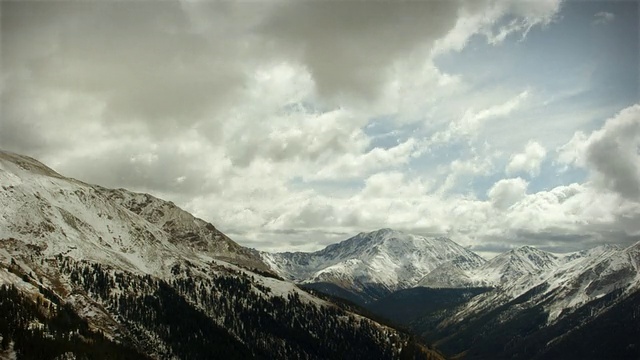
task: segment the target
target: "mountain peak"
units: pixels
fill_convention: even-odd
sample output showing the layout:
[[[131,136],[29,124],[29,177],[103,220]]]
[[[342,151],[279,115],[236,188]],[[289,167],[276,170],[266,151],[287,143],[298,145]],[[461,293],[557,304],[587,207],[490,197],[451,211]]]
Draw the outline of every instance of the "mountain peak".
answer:
[[[215,258],[242,266],[264,270],[268,269],[255,251],[241,247],[209,224],[170,203],[147,194],[135,193],[125,190],[114,190],[88,184],[62,176],[35,159],[5,151],[0,151],[0,207],[12,216],[0,217],[0,239],[14,238],[33,246],[41,247],[46,256],[67,255],[77,259],[96,261],[137,272],[157,275],[169,271],[175,258]]]
[[[370,234],[380,234],[397,233],[401,233],[400,231],[389,228],[383,228],[370,232]]]
[[[478,271],[475,275],[485,280],[490,284],[498,285],[502,284],[506,284],[523,276],[537,274],[557,267],[559,257],[553,254],[528,245],[525,245],[511,250],[499,255],[485,263]]]
[[[357,235],[361,237],[376,239],[381,238],[393,238],[404,237],[408,235],[400,231],[389,228],[383,228],[369,232],[363,232]]]
[[[466,270],[480,266],[485,261],[481,257],[448,239],[428,237],[410,234],[388,228],[384,228],[367,233],[363,232],[342,242],[330,245],[319,251],[312,253],[296,253],[263,254],[263,259],[285,278],[307,283],[320,282],[330,282],[355,288],[376,284],[386,289],[391,290],[415,286],[427,274],[445,263],[451,263],[454,267]]]
[[[504,257],[520,257],[531,258],[552,259],[556,259],[559,257],[554,254],[537,248],[529,245],[524,245],[497,256],[499,257],[503,256]]]
[[[5,169],[12,173],[21,172],[25,172],[42,175],[59,178],[64,178],[52,169],[35,159],[27,156],[18,154],[0,149],[0,170],[4,170],[4,166],[18,167],[11,169]]]
[[[540,252],[545,252],[533,246],[529,245],[524,245],[519,247],[511,249],[510,252],[520,253],[524,253],[535,252],[535,253]]]

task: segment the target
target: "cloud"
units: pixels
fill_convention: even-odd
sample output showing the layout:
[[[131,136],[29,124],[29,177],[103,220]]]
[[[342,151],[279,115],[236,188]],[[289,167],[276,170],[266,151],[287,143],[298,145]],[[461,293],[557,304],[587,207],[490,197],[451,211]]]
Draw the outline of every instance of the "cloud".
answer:
[[[625,109],[606,121],[602,128],[592,132],[588,136],[582,132],[576,132],[571,140],[566,144],[558,149],[558,162],[562,164],[577,166],[589,169],[593,180],[598,186],[616,193],[624,198],[638,200],[640,199],[640,157],[638,149],[640,148],[640,105],[634,105]]]
[[[482,175],[486,175],[490,174],[494,167],[493,162],[495,154],[491,153],[489,148],[486,147],[479,152],[475,149],[472,150],[473,156],[467,159],[456,159],[451,162],[448,167],[445,167],[446,178],[441,186],[438,190],[439,193],[444,193],[452,191],[460,181],[462,178],[468,181],[463,185],[467,192],[472,192],[471,181],[475,176]]]
[[[177,126],[195,122],[229,99],[243,84],[244,63],[238,56],[237,45],[222,32],[213,34],[200,34],[190,31],[190,21],[178,3],[95,3],[57,2],[53,3],[19,3],[3,4],[3,70],[14,74],[7,87],[11,89],[15,81],[23,85],[92,96],[104,105],[104,114],[98,120],[113,122],[140,121],[147,125],[147,130],[153,133],[171,132]],[[223,14],[219,14],[215,21],[225,22]]]
[[[519,172],[525,172],[532,176],[537,176],[540,172],[540,166],[546,155],[546,149],[536,141],[529,141],[525,147],[524,152],[512,155],[505,171],[509,176]]]
[[[602,129],[593,133],[587,141],[586,156],[587,162],[593,169],[595,173],[595,180],[603,186],[617,193],[626,198],[640,200],[640,105],[636,105],[622,111],[615,117],[607,121]]]
[[[560,1],[477,1],[351,2],[329,3],[317,2],[125,2],[1,2],[2,77],[0,147],[40,158],[61,173],[92,183],[149,192],[172,201],[212,223],[242,243],[270,250],[314,250],[358,232],[387,226],[420,234],[447,235],[466,245],[490,246],[528,242],[559,248],[572,241],[605,242],[609,233],[622,244],[638,234],[639,213],[634,187],[637,183],[637,130],[633,123],[638,109],[624,112],[597,131],[579,133],[557,153],[560,166],[590,168],[590,180],[531,194],[527,180],[514,176],[538,174],[547,149],[558,145],[541,135],[559,128],[535,123],[532,130],[521,125],[531,117],[542,118],[535,94],[546,90],[519,78],[496,85],[485,83],[487,74],[469,74],[437,65],[436,57],[462,51],[474,35],[495,50],[511,51],[509,37],[525,38],[533,28],[552,23],[560,9]],[[579,120],[571,120],[554,137],[570,138]],[[500,179],[502,154],[514,154],[506,166],[507,179]],[[599,120],[584,116],[580,124]],[[469,49],[472,63],[477,50]]]
[[[266,19],[260,28],[276,45],[284,54],[297,57],[307,68],[312,75],[317,89],[321,95],[330,97],[354,95],[375,98],[389,75],[387,69],[400,56],[407,55],[413,50],[419,47],[429,48],[432,43],[453,27],[456,19],[458,3],[454,2],[435,1],[394,3],[390,2],[356,2],[349,1],[340,3],[312,2],[291,2],[281,3],[274,9],[273,16]]]
[[[416,147],[416,141],[411,138],[403,142],[387,149],[376,147],[367,152],[350,153],[342,154],[335,158],[328,160],[327,164],[317,173],[305,175],[304,179],[339,179],[359,177],[378,171],[389,168],[394,168],[407,163]]]
[[[275,114],[270,114],[269,121],[256,123],[252,120],[233,123],[224,126],[228,141],[226,150],[234,164],[238,166],[245,166],[258,159],[267,159],[274,162],[299,161],[321,161],[323,157],[355,153],[367,146],[368,140],[352,116],[348,111],[335,110],[322,113],[313,113],[299,112]],[[261,104],[258,99],[255,104]]]
[[[445,36],[437,41],[434,47],[434,54],[441,54],[452,50],[460,51],[474,34],[483,34],[491,45],[499,45],[511,34],[522,33],[523,40],[533,27],[546,25],[553,21],[561,6],[562,1],[558,0],[530,1],[500,1],[482,0],[480,1],[465,1],[459,10],[459,16],[453,29]],[[509,23],[500,26],[496,26],[499,20],[510,15],[513,17]]]
[[[525,90],[519,94],[513,97],[504,103],[490,106],[481,110],[467,109],[461,118],[451,122],[446,130],[440,131],[432,135],[430,142],[435,143],[446,143],[454,139],[466,138],[476,136],[487,121],[508,116],[522,105],[529,95],[529,92]]]
[[[505,210],[519,201],[526,195],[526,190],[528,186],[527,182],[521,178],[513,178],[511,179],[503,179],[498,181],[491,187],[487,193],[489,199],[493,206],[501,210]]]
[[[570,165],[582,167],[586,166],[584,154],[586,153],[587,141],[588,137],[583,131],[576,131],[573,135],[569,142],[557,148],[557,163],[565,165],[562,171],[566,171]]]
[[[594,16],[595,19],[593,20],[592,24],[597,25],[602,25],[610,23],[614,21],[615,20],[615,16],[614,14],[609,12],[602,11],[597,13]]]

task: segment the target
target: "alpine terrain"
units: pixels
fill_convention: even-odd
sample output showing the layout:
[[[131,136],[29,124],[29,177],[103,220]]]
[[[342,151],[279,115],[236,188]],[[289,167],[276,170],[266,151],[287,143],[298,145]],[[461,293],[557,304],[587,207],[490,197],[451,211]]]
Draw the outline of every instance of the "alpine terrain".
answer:
[[[313,359],[350,359],[439,358],[438,354],[412,341],[408,335],[352,312],[313,295],[275,274],[257,251],[240,246],[208,223],[189,214],[171,203],[146,194],[135,193],[122,189],[108,189],[64,177],[34,159],[8,152],[0,152],[0,358],[19,359],[123,358],[202,359],[216,358]]]
[[[554,254],[529,246],[518,247],[488,260],[447,238],[420,236],[387,229],[360,234],[316,252],[265,253],[242,247],[207,222],[190,215],[170,202],[122,189],[109,189],[64,177],[32,158],[0,151],[0,359],[125,358],[180,358],[349,359],[439,358],[443,355],[467,359],[561,359],[640,358],[640,241],[626,248],[607,245],[568,254]],[[387,324],[396,324],[408,330],[410,335]],[[438,351],[420,344],[434,344]]]
[[[365,302],[369,302],[396,290],[414,287],[427,275],[444,266],[454,271],[467,271],[478,267],[486,262],[483,258],[445,237],[430,238],[409,234],[389,229],[382,229],[368,233],[361,233],[340,243],[327,246],[325,249],[311,253],[296,252],[276,253],[262,253],[262,257],[267,264],[282,277],[320,289],[331,289],[334,294],[350,294],[350,298],[360,298]]]
[[[445,238],[430,238],[385,229],[368,233],[363,233],[314,253],[296,253],[262,254],[263,259],[280,275],[326,293],[359,303],[373,313],[405,326],[435,345],[447,355],[466,358],[624,358],[637,359],[640,355],[640,242],[625,249],[608,245],[568,254],[554,254],[528,246],[513,249],[487,261],[470,251]]]

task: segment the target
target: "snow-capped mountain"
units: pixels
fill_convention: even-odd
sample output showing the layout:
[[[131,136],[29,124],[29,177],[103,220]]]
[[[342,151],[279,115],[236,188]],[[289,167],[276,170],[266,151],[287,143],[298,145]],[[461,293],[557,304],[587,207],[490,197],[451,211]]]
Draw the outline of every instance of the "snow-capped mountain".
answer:
[[[213,225],[195,217],[171,203],[146,194],[133,193],[123,189],[113,190],[87,184],[71,179],[65,178],[34,159],[6,152],[0,152],[0,206],[3,210],[0,216],[0,238],[5,239],[15,238],[38,248],[45,257],[61,254],[80,259],[96,261],[147,274],[160,275],[168,273],[178,254],[191,258],[206,260],[215,258],[263,270],[267,269],[257,252],[241,247],[216,229]]]
[[[440,288],[416,288],[399,291],[367,305],[371,311],[398,322],[438,344],[440,350],[452,357],[463,357],[473,353],[472,358],[536,359],[557,358],[612,358],[637,359],[640,354],[637,344],[640,337],[640,242],[624,249],[607,245],[566,255],[556,255],[526,247],[513,250],[492,259],[475,270],[467,271],[445,271],[440,268],[433,271],[439,274],[449,274],[452,278],[441,276],[444,285]],[[494,283],[493,287],[467,288],[475,282]],[[452,288],[461,278],[468,281],[462,288]],[[425,278],[437,279],[432,273]]]
[[[480,266],[472,269],[458,269],[445,266],[438,268],[419,281],[420,286],[439,288],[486,287],[500,287],[522,278],[533,279],[541,276],[557,267],[561,262],[559,256],[528,246],[522,246],[499,255],[491,259]]]
[[[404,334],[323,300],[276,276],[261,259],[258,252],[238,245],[210,224],[187,213],[173,204],[146,194],[133,193],[123,189],[112,190],[66,178],[33,159],[0,150],[0,358],[194,358],[284,358],[399,358],[404,348],[428,350],[417,345],[407,346],[411,340]]]
[[[574,312],[589,303],[607,296],[615,298],[624,297],[640,290],[640,242],[625,249],[607,245],[575,253],[565,255],[561,257],[536,250],[532,258],[526,255],[530,262],[521,263],[517,269],[529,269],[529,273],[512,277],[507,281],[502,281],[502,276],[498,279],[496,273],[487,272],[489,263],[483,265],[477,274],[489,274],[488,279],[499,280],[499,286],[492,291],[480,295],[464,305],[449,321],[454,322],[467,318],[473,314],[486,313],[518,299],[518,311],[509,308],[510,316],[516,316],[519,312],[535,307],[540,307],[546,314],[547,322],[552,323],[562,317]],[[514,268],[510,266],[511,270],[505,274],[515,274]],[[505,264],[504,257],[495,263]],[[607,306],[601,306],[600,310],[604,311]]]
[[[486,283],[486,285],[500,286],[521,278],[542,274],[557,267],[559,258],[555,255],[535,248],[530,246],[523,246],[499,255],[488,261],[473,272],[473,277]]]
[[[448,239],[418,236],[387,229],[361,234],[313,253],[262,253],[240,246],[206,222],[161,199],[121,189],[109,189],[66,178],[33,159],[0,150],[0,358],[74,357],[64,351],[90,358],[104,350],[102,358],[197,358],[203,354],[223,354],[229,358],[316,358],[355,357],[397,358],[409,342],[408,336],[331,304],[278,277],[308,284],[330,284],[353,292],[384,289],[365,300],[380,298],[395,290],[427,285],[430,289],[411,289],[437,300],[456,299],[454,306],[441,305],[432,315],[422,301],[412,301],[428,319],[416,319],[411,324],[427,324],[416,333],[428,332],[449,354],[474,353],[490,356],[494,350],[526,358],[533,347],[541,357],[562,349],[575,351],[574,339],[624,329],[624,335],[610,339],[612,346],[631,346],[618,353],[639,354],[632,345],[640,332],[640,242],[626,248],[603,246],[566,255],[552,254],[527,246],[506,252],[488,261]],[[411,318],[411,307],[402,308],[404,318]],[[483,289],[450,289],[476,287]]]
[[[340,243],[329,245],[325,249],[311,253],[262,253],[264,261],[283,277],[302,283],[316,283],[323,282],[332,283],[348,289],[358,290],[373,284],[390,290],[394,290],[416,286],[423,277],[439,267],[445,265],[463,271],[476,268],[484,263],[484,259],[447,238],[441,237],[431,238],[409,234],[389,229],[382,229],[368,233],[361,233]]]
[[[631,291],[638,288],[638,261],[637,244],[627,249],[606,245],[569,254],[553,254],[527,245],[506,252],[486,261],[479,256],[446,238],[428,238],[387,229],[383,229],[369,233],[361,233],[356,236],[313,253],[262,253],[263,260],[279,275],[300,283],[305,283],[319,290],[363,304],[370,303],[394,291],[419,286],[433,288],[461,288],[484,287],[493,289],[460,306],[456,314],[448,320],[453,323],[493,310],[527,294],[530,306],[543,306],[550,322],[569,311],[620,289]],[[513,315],[519,312],[510,310]]]
[[[640,334],[640,252],[640,242],[625,249],[607,245],[568,254],[554,254],[529,246],[512,249],[487,261],[447,239],[415,236],[387,229],[364,233],[314,253],[262,254],[264,259],[277,273],[318,290],[359,303],[378,315],[400,323],[438,343],[451,357],[474,352],[478,358],[495,357],[496,353],[504,353],[505,358],[562,357],[574,353],[606,355],[596,347],[580,346],[579,339],[583,336],[605,339],[614,348],[615,354],[630,354],[632,359],[637,353],[631,339]],[[626,336],[609,337],[607,331],[624,331]],[[619,319],[621,312],[633,312],[632,318]],[[387,292],[370,290],[376,285],[382,286]]]

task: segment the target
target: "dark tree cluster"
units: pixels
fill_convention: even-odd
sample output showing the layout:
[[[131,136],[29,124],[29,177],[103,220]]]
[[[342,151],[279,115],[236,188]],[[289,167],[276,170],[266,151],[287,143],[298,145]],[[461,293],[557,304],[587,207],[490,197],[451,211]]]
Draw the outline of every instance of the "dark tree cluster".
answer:
[[[67,305],[54,306],[39,300],[35,301],[27,297],[13,286],[1,285],[0,290],[0,336],[2,340],[0,344],[0,352],[13,351],[18,359],[52,359],[67,353],[73,353],[77,359],[145,359],[146,357],[135,349],[124,344],[115,343],[105,337],[101,333],[90,330],[85,320],[78,317],[73,308]]]
[[[103,306],[127,331],[130,342],[138,344],[140,351],[162,358],[175,357],[182,359],[236,358],[279,359],[393,359],[401,356],[401,350],[409,339],[395,331],[381,327],[368,319],[354,316],[334,305],[310,303],[295,292],[282,297],[273,294],[270,288],[261,284],[251,275],[238,271],[216,272],[205,276],[200,272],[189,270],[189,266],[176,266],[172,268],[173,279],[169,282],[159,279],[115,270],[98,264],[78,262],[65,257],[59,261],[61,271],[79,291],[83,291]],[[415,348],[405,347],[409,351],[415,352]]]

